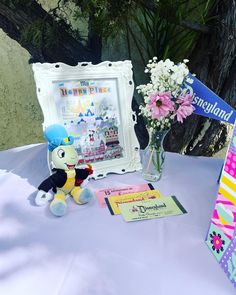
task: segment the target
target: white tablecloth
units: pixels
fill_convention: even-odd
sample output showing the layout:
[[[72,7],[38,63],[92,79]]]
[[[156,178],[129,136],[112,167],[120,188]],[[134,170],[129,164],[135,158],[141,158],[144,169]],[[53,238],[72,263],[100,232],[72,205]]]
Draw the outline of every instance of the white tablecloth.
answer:
[[[176,195],[188,212],[186,215],[129,223],[125,223],[121,216],[111,216],[108,210],[99,208],[96,199],[87,205],[79,206],[68,200],[68,214],[60,219],[52,216],[47,207],[35,207],[34,202],[36,188],[48,174],[46,159],[46,146],[42,144],[28,146],[0,152],[0,294],[5,295],[144,295],[194,294],[221,295],[236,294],[235,290],[210,252],[204,242],[217,193],[217,181],[223,160],[200,157],[190,157],[167,153],[164,173],[161,181],[153,184],[165,195]],[[145,183],[139,172],[120,175],[110,175],[102,180],[89,182],[89,186],[93,189]]]

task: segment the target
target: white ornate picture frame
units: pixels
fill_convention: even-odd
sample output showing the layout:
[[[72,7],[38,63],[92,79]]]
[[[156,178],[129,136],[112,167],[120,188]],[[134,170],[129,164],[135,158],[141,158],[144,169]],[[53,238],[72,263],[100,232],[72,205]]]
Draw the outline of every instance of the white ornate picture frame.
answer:
[[[34,78],[35,78],[37,95],[44,117],[43,129],[52,124],[58,123],[64,125],[70,135],[74,136],[75,140],[74,144],[80,158],[80,164],[92,163],[94,170],[93,176],[95,179],[104,177],[109,173],[118,173],[120,174],[141,169],[139,151],[139,144],[135,134],[134,127],[136,123],[136,117],[131,107],[134,88],[132,76],[132,65],[130,61],[108,62],[109,61],[95,65],[88,63],[80,63],[76,66],[71,66],[61,63],[37,63],[33,64]]]

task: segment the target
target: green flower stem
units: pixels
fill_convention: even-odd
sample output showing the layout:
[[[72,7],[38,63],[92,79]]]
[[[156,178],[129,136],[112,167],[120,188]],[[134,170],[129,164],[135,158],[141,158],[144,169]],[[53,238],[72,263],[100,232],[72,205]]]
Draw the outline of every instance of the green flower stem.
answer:
[[[154,149],[152,149],[151,153],[148,164],[146,169],[147,173],[148,173],[151,162],[152,159],[153,161],[153,155]]]
[[[153,149],[153,151],[151,155],[150,157],[152,158],[152,162],[156,169],[160,174],[161,170],[161,159],[160,161],[161,152],[158,150],[156,150],[156,160],[155,162],[155,157],[152,156],[152,154],[153,154],[155,149]]]

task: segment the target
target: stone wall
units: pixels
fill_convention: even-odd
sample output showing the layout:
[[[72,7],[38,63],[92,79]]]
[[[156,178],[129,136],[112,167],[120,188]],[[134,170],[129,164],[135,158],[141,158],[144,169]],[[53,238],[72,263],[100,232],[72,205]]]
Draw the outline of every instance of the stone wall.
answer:
[[[40,107],[36,97],[35,87],[31,65],[28,64],[29,56],[28,52],[24,49],[16,42],[8,37],[1,29],[0,31],[0,110],[0,150],[8,149],[9,148],[43,141],[42,130],[41,126],[43,119]]]

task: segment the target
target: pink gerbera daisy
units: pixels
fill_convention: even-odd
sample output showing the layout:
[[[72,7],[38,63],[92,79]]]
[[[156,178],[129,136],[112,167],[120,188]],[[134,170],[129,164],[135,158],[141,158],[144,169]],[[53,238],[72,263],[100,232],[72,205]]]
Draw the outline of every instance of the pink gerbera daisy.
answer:
[[[177,99],[177,102],[179,105],[178,109],[175,112],[176,117],[178,122],[179,122],[183,123],[183,119],[184,119],[192,114],[195,108],[193,107],[192,102],[192,96],[189,94],[185,94],[187,95],[181,96]]]
[[[179,104],[187,106],[192,105],[192,95],[188,94],[184,95],[182,95],[178,97],[177,102]]]
[[[171,92],[157,92],[150,95],[150,100],[147,106],[151,111],[152,120],[153,119],[160,119],[167,116],[169,113],[169,112],[174,110],[174,105],[172,101],[171,100]]]

